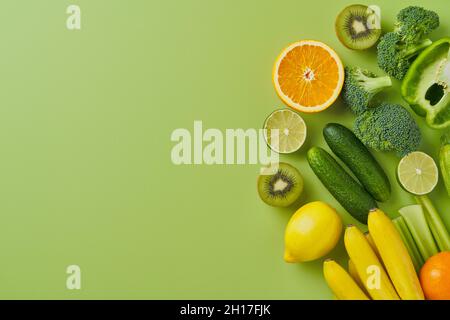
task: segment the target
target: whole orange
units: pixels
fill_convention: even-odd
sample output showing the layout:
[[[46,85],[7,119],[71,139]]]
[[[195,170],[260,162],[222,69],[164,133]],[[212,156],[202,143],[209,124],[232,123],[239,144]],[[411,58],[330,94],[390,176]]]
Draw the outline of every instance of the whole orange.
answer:
[[[433,300],[450,300],[450,251],[446,251],[437,254],[429,258],[426,262],[422,268],[420,272],[420,280],[426,299]]]

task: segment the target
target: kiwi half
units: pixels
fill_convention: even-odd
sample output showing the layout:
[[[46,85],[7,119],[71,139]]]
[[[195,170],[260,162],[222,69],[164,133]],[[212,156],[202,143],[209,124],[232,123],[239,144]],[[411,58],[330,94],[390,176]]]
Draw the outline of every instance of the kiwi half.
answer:
[[[363,50],[372,47],[377,42],[381,35],[381,30],[379,17],[377,13],[367,6],[358,4],[356,5],[351,5],[343,9],[336,18],[335,27],[336,33],[341,43],[348,48],[358,50]]]
[[[286,207],[294,203],[300,196],[303,190],[303,179],[299,171],[294,167],[286,163],[280,162],[277,171],[271,175],[260,175],[258,179],[258,192],[261,198],[266,204],[277,207]]]

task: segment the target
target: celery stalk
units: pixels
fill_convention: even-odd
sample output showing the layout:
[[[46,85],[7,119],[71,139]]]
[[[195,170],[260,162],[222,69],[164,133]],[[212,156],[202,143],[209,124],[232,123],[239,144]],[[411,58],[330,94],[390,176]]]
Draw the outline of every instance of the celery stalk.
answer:
[[[438,248],[435,242],[432,234],[430,230],[424,213],[423,207],[420,205],[412,205],[401,208],[399,211],[401,215],[404,219],[422,257],[425,262],[429,257],[430,257],[438,253]]]
[[[419,272],[424,262],[420,253],[408,228],[403,217],[400,216],[392,220],[400,235],[410,255],[412,261],[414,265],[416,272]]]
[[[416,201],[420,204],[425,208],[426,218],[427,220],[433,235],[438,245],[440,251],[450,251],[450,236],[439,214],[436,210],[431,201],[429,197],[425,195],[420,196],[416,196]]]

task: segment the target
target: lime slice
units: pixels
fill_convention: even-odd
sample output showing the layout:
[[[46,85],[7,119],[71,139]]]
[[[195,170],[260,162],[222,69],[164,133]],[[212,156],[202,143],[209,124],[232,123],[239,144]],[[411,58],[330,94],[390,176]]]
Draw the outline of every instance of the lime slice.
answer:
[[[425,153],[417,151],[418,152],[413,152],[402,158],[398,166],[397,172],[398,174],[398,178],[401,184],[407,191],[416,195],[422,195],[427,194],[433,190],[437,184],[438,180],[438,169],[436,164],[432,157],[431,157]]]
[[[279,153],[283,153],[285,154],[295,152],[304,144],[306,137],[306,124],[300,115],[295,112],[288,109],[283,109],[275,111],[269,115],[264,124],[264,136],[267,143],[271,149]]]

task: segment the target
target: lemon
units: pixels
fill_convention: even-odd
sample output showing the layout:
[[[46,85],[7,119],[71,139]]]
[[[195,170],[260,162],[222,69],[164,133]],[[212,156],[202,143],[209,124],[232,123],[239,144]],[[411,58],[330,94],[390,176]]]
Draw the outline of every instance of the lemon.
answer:
[[[322,257],[331,251],[336,245],[340,237],[342,230],[342,221],[336,210],[324,202],[316,201],[307,204],[298,209],[291,218],[285,230],[285,247],[284,260],[291,263],[309,261],[317,259]]]
[[[401,159],[398,166],[397,171],[399,181],[405,190],[416,195],[422,195],[430,193],[438,183],[438,169],[436,164],[432,157],[423,152],[417,151],[410,153]]]
[[[269,147],[276,152],[285,154],[295,152],[304,144],[306,137],[306,125],[302,117],[295,112],[288,109],[281,109],[275,111],[269,115],[264,124],[264,136]],[[277,131],[273,130],[277,129]]]

